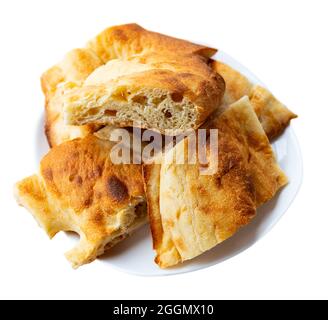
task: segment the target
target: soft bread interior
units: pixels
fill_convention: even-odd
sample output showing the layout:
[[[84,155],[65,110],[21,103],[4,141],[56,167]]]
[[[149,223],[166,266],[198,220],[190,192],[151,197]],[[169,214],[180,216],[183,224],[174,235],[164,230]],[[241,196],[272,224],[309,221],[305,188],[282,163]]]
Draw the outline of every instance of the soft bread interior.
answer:
[[[65,120],[67,124],[76,125],[84,125],[89,123],[102,124],[122,125],[129,126],[133,125],[136,127],[149,128],[156,131],[164,132],[173,128],[178,132],[179,130],[184,131],[195,127],[196,121],[196,111],[192,106],[191,102],[185,99],[179,102],[174,101],[175,98],[168,92],[162,90],[152,89],[144,89],[133,92],[123,89],[113,93],[108,91],[104,88],[101,89],[97,88],[87,88],[79,92],[79,96],[87,97],[84,103],[83,99],[75,101],[74,96],[72,96],[66,101],[65,116]]]
[[[186,130],[194,127],[196,123],[197,113],[197,109],[193,103],[186,97],[179,93],[149,84],[142,78],[143,85],[131,85],[131,81],[142,72],[149,71],[148,77],[155,76],[150,65],[140,63],[136,61],[128,61],[117,59],[108,62],[106,65],[95,70],[86,80],[83,87],[79,87],[68,91],[64,98],[64,104],[65,120],[68,125],[83,125],[91,123],[101,124],[126,125],[132,125],[156,130],[162,132],[166,129],[175,128],[175,129]],[[165,77],[165,73],[157,76],[160,78]],[[133,75],[133,79],[129,79],[128,75]]]

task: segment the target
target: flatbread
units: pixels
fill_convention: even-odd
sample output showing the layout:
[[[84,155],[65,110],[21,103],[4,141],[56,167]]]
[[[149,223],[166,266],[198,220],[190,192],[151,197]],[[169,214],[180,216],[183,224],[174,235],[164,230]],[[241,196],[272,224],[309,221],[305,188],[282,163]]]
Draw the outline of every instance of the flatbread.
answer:
[[[228,106],[246,95],[250,98],[251,103],[269,139],[272,140],[280,135],[289,124],[291,120],[298,116],[293,113],[277,99],[273,96],[271,92],[265,88],[254,84],[246,77],[225,63],[218,61],[213,61],[212,66],[224,79],[226,84],[226,88],[223,100],[223,106]]]
[[[223,114],[213,117],[203,127],[207,129],[218,129],[218,156],[217,173],[210,175],[204,175],[200,173],[201,164],[181,164],[165,162],[163,157],[161,164],[154,164],[144,165],[144,175],[149,217],[152,231],[154,248],[156,252],[156,263],[163,269],[194,258],[230,237],[243,226],[248,224],[255,215],[257,207],[272,198],[281,187],[287,183],[287,179],[277,163],[268,139],[247,97],[244,97],[226,110]],[[185,158],[187,139],[179,143],[169,153],[174,152],[178,160],[182,153]]]
[[[16,184],[16,196],[19,204],[28,209],[51,238],[61,231],[72,231],[80,234],[80,240],[77,246],[65,255],[75,268],[92,261],[105,252],[109,248],[125,238],[136,229],[147,222],[147,215],[141,165],[113,164],[110,157],[113,144],[107,140],[97,138],[93,134],[84,138],[66,142],[52,149],[41,162],[39,174],[27,178]]]

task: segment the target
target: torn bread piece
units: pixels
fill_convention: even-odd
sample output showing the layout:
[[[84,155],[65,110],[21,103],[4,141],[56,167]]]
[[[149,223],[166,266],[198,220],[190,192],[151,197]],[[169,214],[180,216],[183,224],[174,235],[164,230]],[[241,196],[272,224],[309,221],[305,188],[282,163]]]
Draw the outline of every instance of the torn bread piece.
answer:
[[[65,120],[68,125],[84,125],[88,124],[113,125],[122,127],[133,126],[155,130],[163,134],[170,130],[172,134],[194,128],[198,128],[206,119],[220,104],[224,93],[225,86],[223,78],[208,65],[209,59],[217,50],[213,49],[145,30],[136,24],[132,24],[108,28],[88,44],[87,48],[96,54],[103,61],[104,65],[95,69],[84,81],[74,84],[72,89],[65,93],[62,100],[64,106]]]
[[[148,203],[148,210],[156,256],[155,262],[162,268],[170,267],[187,260],[192,259],[222,242],[233,235],[241,227],[248,224],[255,215],[257,207],[272,198],[279,189],[287,183],[287,179],[277,163],[269,142],[247,97],[230,106],[220,117],[213,117],[203,127],[218,129],[218,155],[217,172],[212,175],[202,175],[200,170],[201,164],[177,164],[163,161],[159,164],[144,165],[144,173],[145,187]],[[173,152],[177,155],[182,154],[186,157],[187,138],[175,146],[169,153]]]
[[[72,231],[80,235],[79,245],[65,255],[75,268],[93,261],[107,249],[125,238],[135,230],[147,222],[147,212],[144,191],[141,165],[112,164],[110,153],[114,144],[110,142],[90,135],[82,139],[78,139],[64,143],[52,149],[46,157],[41,162],[39,174],[27,178],[18,183],[15,190],[18,203],[28,209],[51,238],[61,231]]]
[[[250,98],[251,103],[269,139],[271,140],[279,136],[289,124],[291,120],[298,117],[273,96],[271,92],[261,86],[255,85],[246,77],[239,72],[223,62],[217,61],[213,61],[212,66],[224,79],[226,84],[226,89],[224,94],[223,103],[224,106],[228,106],[246,95]]]

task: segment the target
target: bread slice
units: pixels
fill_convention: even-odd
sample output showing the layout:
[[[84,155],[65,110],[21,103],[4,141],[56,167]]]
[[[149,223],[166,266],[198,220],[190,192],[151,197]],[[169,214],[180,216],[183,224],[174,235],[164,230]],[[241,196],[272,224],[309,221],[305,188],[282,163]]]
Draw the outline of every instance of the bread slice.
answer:
[[[62,100],[64,107],[66,124],[79,126],[88,124],[113,125],[122,127],[133,126],[155,130],[162,133],[173,133],[199,127],[214,110],[220,105],[225,87],[222,77],[208,65],[209,59],[217,50],[213,49],[145,30],[136,24],[108,28],[87,45],[87,49],[95,53],[103,61],[104,65],[95,69],[85,80],[78,83],[73,82],[73,88],[66,90]]]
[[[271,140],[279,136],[289,124],[291,120],[298,116],[293,113],[277,99],[273,96],[271,92],[265,88],[254,84],[246,77],[225,63],[218,61],[212,61],[212,67],[224,78],[226,85],[223,101],[223,106],[228,106],[246,95],[250,98],[250,101],[269,139]]]
[[[79,245],[65,255],[75,268],[92,261],[102,254],[109,248],[125,238],[135,230],[147,222],[147,213],[142,178],[142,170],[141,165],[115,164],[111,162],[110,154],[113,144],[107,140],[100,139],[92,134],[84,138],[66,142],[59,146],[53,148],[42,161],[40,167],[40,173],[27,178],[17,183],[15,190],[18,203],[28,209],[51,238],[61,231],[73,231],[80,235]]]
[[[273,197],[280,188],[287,183],[287,178],[278,166],[270,144],[247,97],[230,106],[221,116],[214,116],[203,127],[218,129],[218,160],[216,173],[211,175],[202,175],[200,170],[202,166],[199,162],[195,164],[182,164],[167,162],[162,159],[162,164],[154,164],[144,165],[145,188],[148,201],[148,211],[152,231],[154,248],[156,252],[156,263],[162,268],[170,267],[187,260],[192,259],[222,242],[233,235],[241,227],[249,223],[256,213],[256,208]],[[182,155],[186,160],[188,140],[184,139],[165,155],[164,159],[174,152],[177,160]],[[206,147],[209,148],[209,140]]]

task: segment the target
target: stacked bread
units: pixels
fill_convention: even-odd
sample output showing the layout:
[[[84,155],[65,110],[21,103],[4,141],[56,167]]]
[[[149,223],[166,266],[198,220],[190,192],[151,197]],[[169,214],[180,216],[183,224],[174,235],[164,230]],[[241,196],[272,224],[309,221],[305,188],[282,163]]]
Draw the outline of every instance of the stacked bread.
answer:
[[[39,173],[16,184],[16,194],[19,204],[27,208],[51,238],[61,231],[72,231],[80,234],[80,241],[74,249],[67,253],[67,257],[74,267],[89,263],[149,221],[156,253],[156,263],[164,269],[200,255],[230,237],[255,216],[257,208],[274,197],[278,190],[287,183],[287,179],[277,163],[269,141],[281,134],[295,116],[266,89],[252,84],[248,79],[224,63],[210,59],[217,50],[149,31],[135,24],[110,27],[88,43],[85,48],[73,50],[59,63],[42,75],[42,86],[46,99],[46,133],[51,149],[41,162]],[[113,128],[132,128],[155,131],[159,135],[177,135],[186,134],[186,138],[161,151],[156,157],[156,163],[116,163],[109,156],[116,144],[108,137]],[[166,163],[165,158],[173,153],[178,157],[186,157],[188,146],[187,132],[216,129],[218,142],[216,167],[212,174],[201,174],[202,163],[198,160],[192,163]],[[211,147],[208,139],[203,144],[207,150]]]

